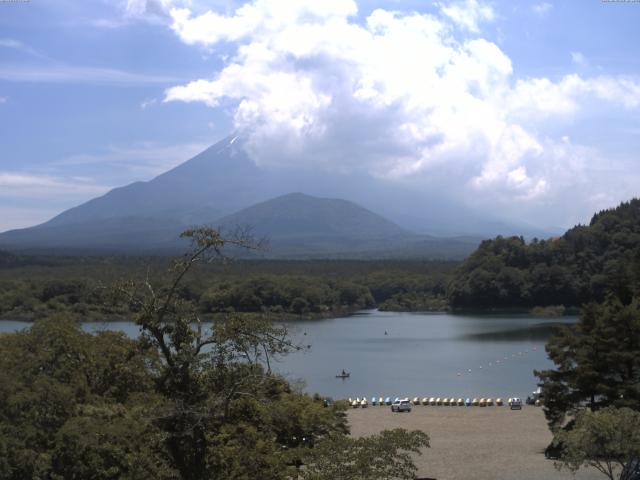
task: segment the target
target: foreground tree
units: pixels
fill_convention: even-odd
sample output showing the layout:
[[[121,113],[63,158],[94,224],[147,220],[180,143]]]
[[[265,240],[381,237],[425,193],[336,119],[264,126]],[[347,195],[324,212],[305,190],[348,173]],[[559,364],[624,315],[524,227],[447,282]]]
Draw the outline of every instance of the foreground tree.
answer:
[[[154,373],[157,391],[166,401],[164,407],[156,411],[155,424],[165,433],[165,444],[171,456],[172,464],[184,479],[235,478],[281,478],[301,461],[302,451],[317,438],[329,434],[343,434],[347,432],[343,406],[324,407],[322,403],[292,391],[285,381],[271,372],[271,358],[300,348],[291,342],[284,327],[276,326],[263,316],[231,314],[219,317],[209,328],[203,328],[197,304],[181,294],[182,280],[197,263],[222,259],[222,248],[255,248],[250,239],[242,236],[224,238],[210,227],[185,231],[182,236],[191,240],[191,249],[172,266],[173,278],[167,286],[153,286],[149,280],[140,285],[132,283],[119,286],[118,291],[137,313],[136,322],[141,328],[141,342],[158,350],[160,358],[159,368]],[[294,421],[285,421],[287,414],[293,414]],[[294,413],[284,410],[294,405]]]
[[[197,263],[222,258],[222,249],[228,246],[242,247],[251,246],[246,238],[223,239],[214,229],[189,230],[182,235],[193,242],[190,251],[172,266],[170,283],[160,284],[148,279],[139,283],[127,282],[114,289],[116,302],[126,302],[134,313],[142,334],[135,340],[115,332],[85,333],[74,319],[63,316],[37,321],[30,330],[0,336],[0,479],[44,478],[132,479],[243,479],[284,480],[315,471],[341,472],[344,467],[358,465],[339,478],[361,479],[369,471],[375,478],[407,478],[416,470],[408,454],[426,445],[426,436],[419,432],[396,431],[366,440],[349,440],[344,403],[325,407],[321,399],[297,392],[282,378],[271,371],[271,358],[300,348],[289,340],[286,329],[259,315],[223,315],[207,326],[200,321],[196,300],[182,287],[184,278]]]
[[[604,304],[588,304],[584,309],[579,323],[574,327],[564,327],[548,341],[546,349],[551,360],[556,364],[556,368],[535,373],[540,377],[545,414],[552,430],[558,429],[565,421],[568,416],[573,416],[586,406],[592,411],[609,405],[640,410],[640,303],[637,299],[626,305],[616,298],[610,297]]]
[[[370,437],[354,438],[343,436],[329,436],[323,439],[309,454],[307,458],[308,465],[301,471],[301,478],[305,480],[385,480],[398,479],[407,480],[415,478],[417,470],[410,453],[419,455],[422,448],[429,447],[429,438],[425,433],[418,431],[408,431],[401,429],[393,429]]]
[[[157,356],[152,349],[146,349],[123,334],[114,332],[84,333],[73,319],[60,316],[38,321],[27,331],[0,335],[0,478],[18,480],[35,478],[146,479],[176,479],[177,473],[167,461],[168,455],[162,441],[162,433],[153,424],[147,413],[164,404],[163,398],[155,393],[153,378],[147,373],[156,366]]]
[[[237,478],[279,479],[291,477],[304,464],[315,463],[323,454],[316,455],[316,445],[327,445],[325,438],[347,440],[346,405],[339,403],[327,408],[318,400],[292,391],[288,383],[271,372],[271,358],[302,348],[291,342],[284,327],[274,325],[264,316],[228,314],[217,318],[209,329],[204,330],[196,303],[181,294],[181,281],[197,263],[222,259],[224,248],[255,248],[247,236],[224,238],[214,229],[202,228],[184,232],[182,236],[191,240],[192,248],[173,265],[174,278],[166,288],[156,288],[147,281],[143,285],[125,284],[119,290],[138,314],[136,320],[142,331],[141,343],[152,346],[159,352],[160,365],[155,375],[157,390],[167,402],[157,413],[156,425],[165,433],[165,444],[182,479]],[[351,463],[366,457],[368,463],[378,462],[391,465],[385,472],[401,473],[415,471],[412,460],[400,451],[415,451],[424,444],[420,432],[398,431],[384,436],[385,448],[368,449],[363,458],[362,449],[349,449]],[[324,462],[341,468],[344,462],[334,455],[326,456]]]
[[[579,413],[572,429],[567,431],[561,430],[554,435],[554,442],[564,446],[559,461],[555,463],[558,468],[566,468],[575,473],[579,468],[587,466],[595,468],[611,480],[633,480],[640,474],[640,413],[628,408],[617,409],[609,407],[597,412],[585,411]]]

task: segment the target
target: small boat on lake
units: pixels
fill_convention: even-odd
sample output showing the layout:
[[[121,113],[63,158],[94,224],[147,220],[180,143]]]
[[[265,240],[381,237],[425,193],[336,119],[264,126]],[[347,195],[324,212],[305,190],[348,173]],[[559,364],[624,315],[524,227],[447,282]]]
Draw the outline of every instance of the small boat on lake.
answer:
[[[341,379],[349,378],[350,376],[350,372],[347,372],[343,370],[340,374],[336,375],[336,378],[343,378]]]

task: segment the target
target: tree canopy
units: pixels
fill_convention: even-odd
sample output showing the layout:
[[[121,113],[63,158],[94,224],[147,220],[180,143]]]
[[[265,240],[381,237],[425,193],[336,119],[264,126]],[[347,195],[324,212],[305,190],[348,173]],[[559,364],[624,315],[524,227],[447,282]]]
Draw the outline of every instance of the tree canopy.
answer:
[[[297,391],[269,368],[272,357],[300,348],[289,340],[286,329],[273,324],[268,316],[228,313],[206,328],[201,320],[198,301],[181,291],[183,281],[196,265],[219,258],[226,244],[245,246],[246,239],[223,239],[214,229],[189,230],[183,235],[192,240],[192,249],[174,263],[165,283],[123,281],[112,290],[115,303],[126,303],[141,331],[136,340],[114,332],[85,333],[69,314],[40,319],[28,330],[0,336],[0,478],[13,479],[35,478],[132,479],[287,479],[317,471],[316,465],[378,465],[375,470],[354,470],[354,480],[363,472],[391,472],[405,479],[415,468],[408,452],[416,453],[428,444],[426,434],[399,430],[369,439],[348,439],[344,403],[325,406],[323,400]],[[345,455],[328,457],[333,441],[349,445]]]
[[[637,477],[640,470],[640,413],[628,408],[618,408],[609,407],[598,412],[584,411],[579,414],[572,429],[558,431],[554,437],[554,441],[562,445],[562,453],[556,465],[560,468],[566,467],[574,473],[580,468],[586,466],[593,467],[611,480],[632,480]]]
[[[528,243],[521,237],[498,238],[485,241],[478,248],[458,269],[448,289],[449,301],[454,308],[498,308],[561,305],[576,307],[591,301],[603,301],[609,293],[613,293],[626,303],[640,291],[640,199],[635,199],[621,204],[617,208],[600,212],[594,215],[588,226],[579,225],[567,231],[563,236],[546,240],[534,240]]]
[[[613,296],[601,304],[592,303],[585,306],[577,326],[562,327],[549,341],[546,347],[549,357],[555,364],[557,368],[536,372],[541,382],[545,413],[552,429],[560,427],[568,415],[573,415],[585,406],[593,410],[606,406],[627,407],[640,411],[640,301],[634,299],[628,306]]]

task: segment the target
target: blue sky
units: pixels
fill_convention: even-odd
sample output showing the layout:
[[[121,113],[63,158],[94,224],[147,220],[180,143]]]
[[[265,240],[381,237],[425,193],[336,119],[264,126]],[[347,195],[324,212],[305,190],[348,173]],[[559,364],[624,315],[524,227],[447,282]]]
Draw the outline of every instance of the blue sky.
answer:
[[[123,184],[152,178],[235,130],[246,133],[252,158],[264,168],[306,166],[342,174],[358,172],[452,196],[510,218],[525,218],[540,226],[566,226],[588,219],[592,212],[637,195],[640,182],[640,55],[640,4],[589,0],[530,2],[464,0],[458,1],[354,1],[296,2],[256,0],[252,2],[161,0],[96,1],[36,0],[0,4],[0,231],[37,224],[62,211]]]

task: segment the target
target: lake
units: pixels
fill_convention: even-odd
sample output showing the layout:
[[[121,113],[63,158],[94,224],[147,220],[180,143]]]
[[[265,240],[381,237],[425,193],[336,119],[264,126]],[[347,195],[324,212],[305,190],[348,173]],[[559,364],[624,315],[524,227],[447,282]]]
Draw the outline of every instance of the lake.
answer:
[[[552,367],[543,347],[556,325],[576,323],[576,317],[534,317],[527,315],[456,315],[445,313],[404,313],[367,310],[346,317],[319,320],[286,322],[294,339],[300,344],[312,346],[309,350],[294,353],[277,361],[273,366],[290,380],[304,379],[307,391],[340,398],[371,396],[497,397],[528,396],[537,386],[532,370]],[[83,328],[88,331],[107,329],[121,330],[132,336],[138,335],[138,328],[130,322],[83,323]],[[26,322],[0,321],[0,331],[13,331],[29,326]],[[352,374],[345,380],[334,377],[344,369]]]

